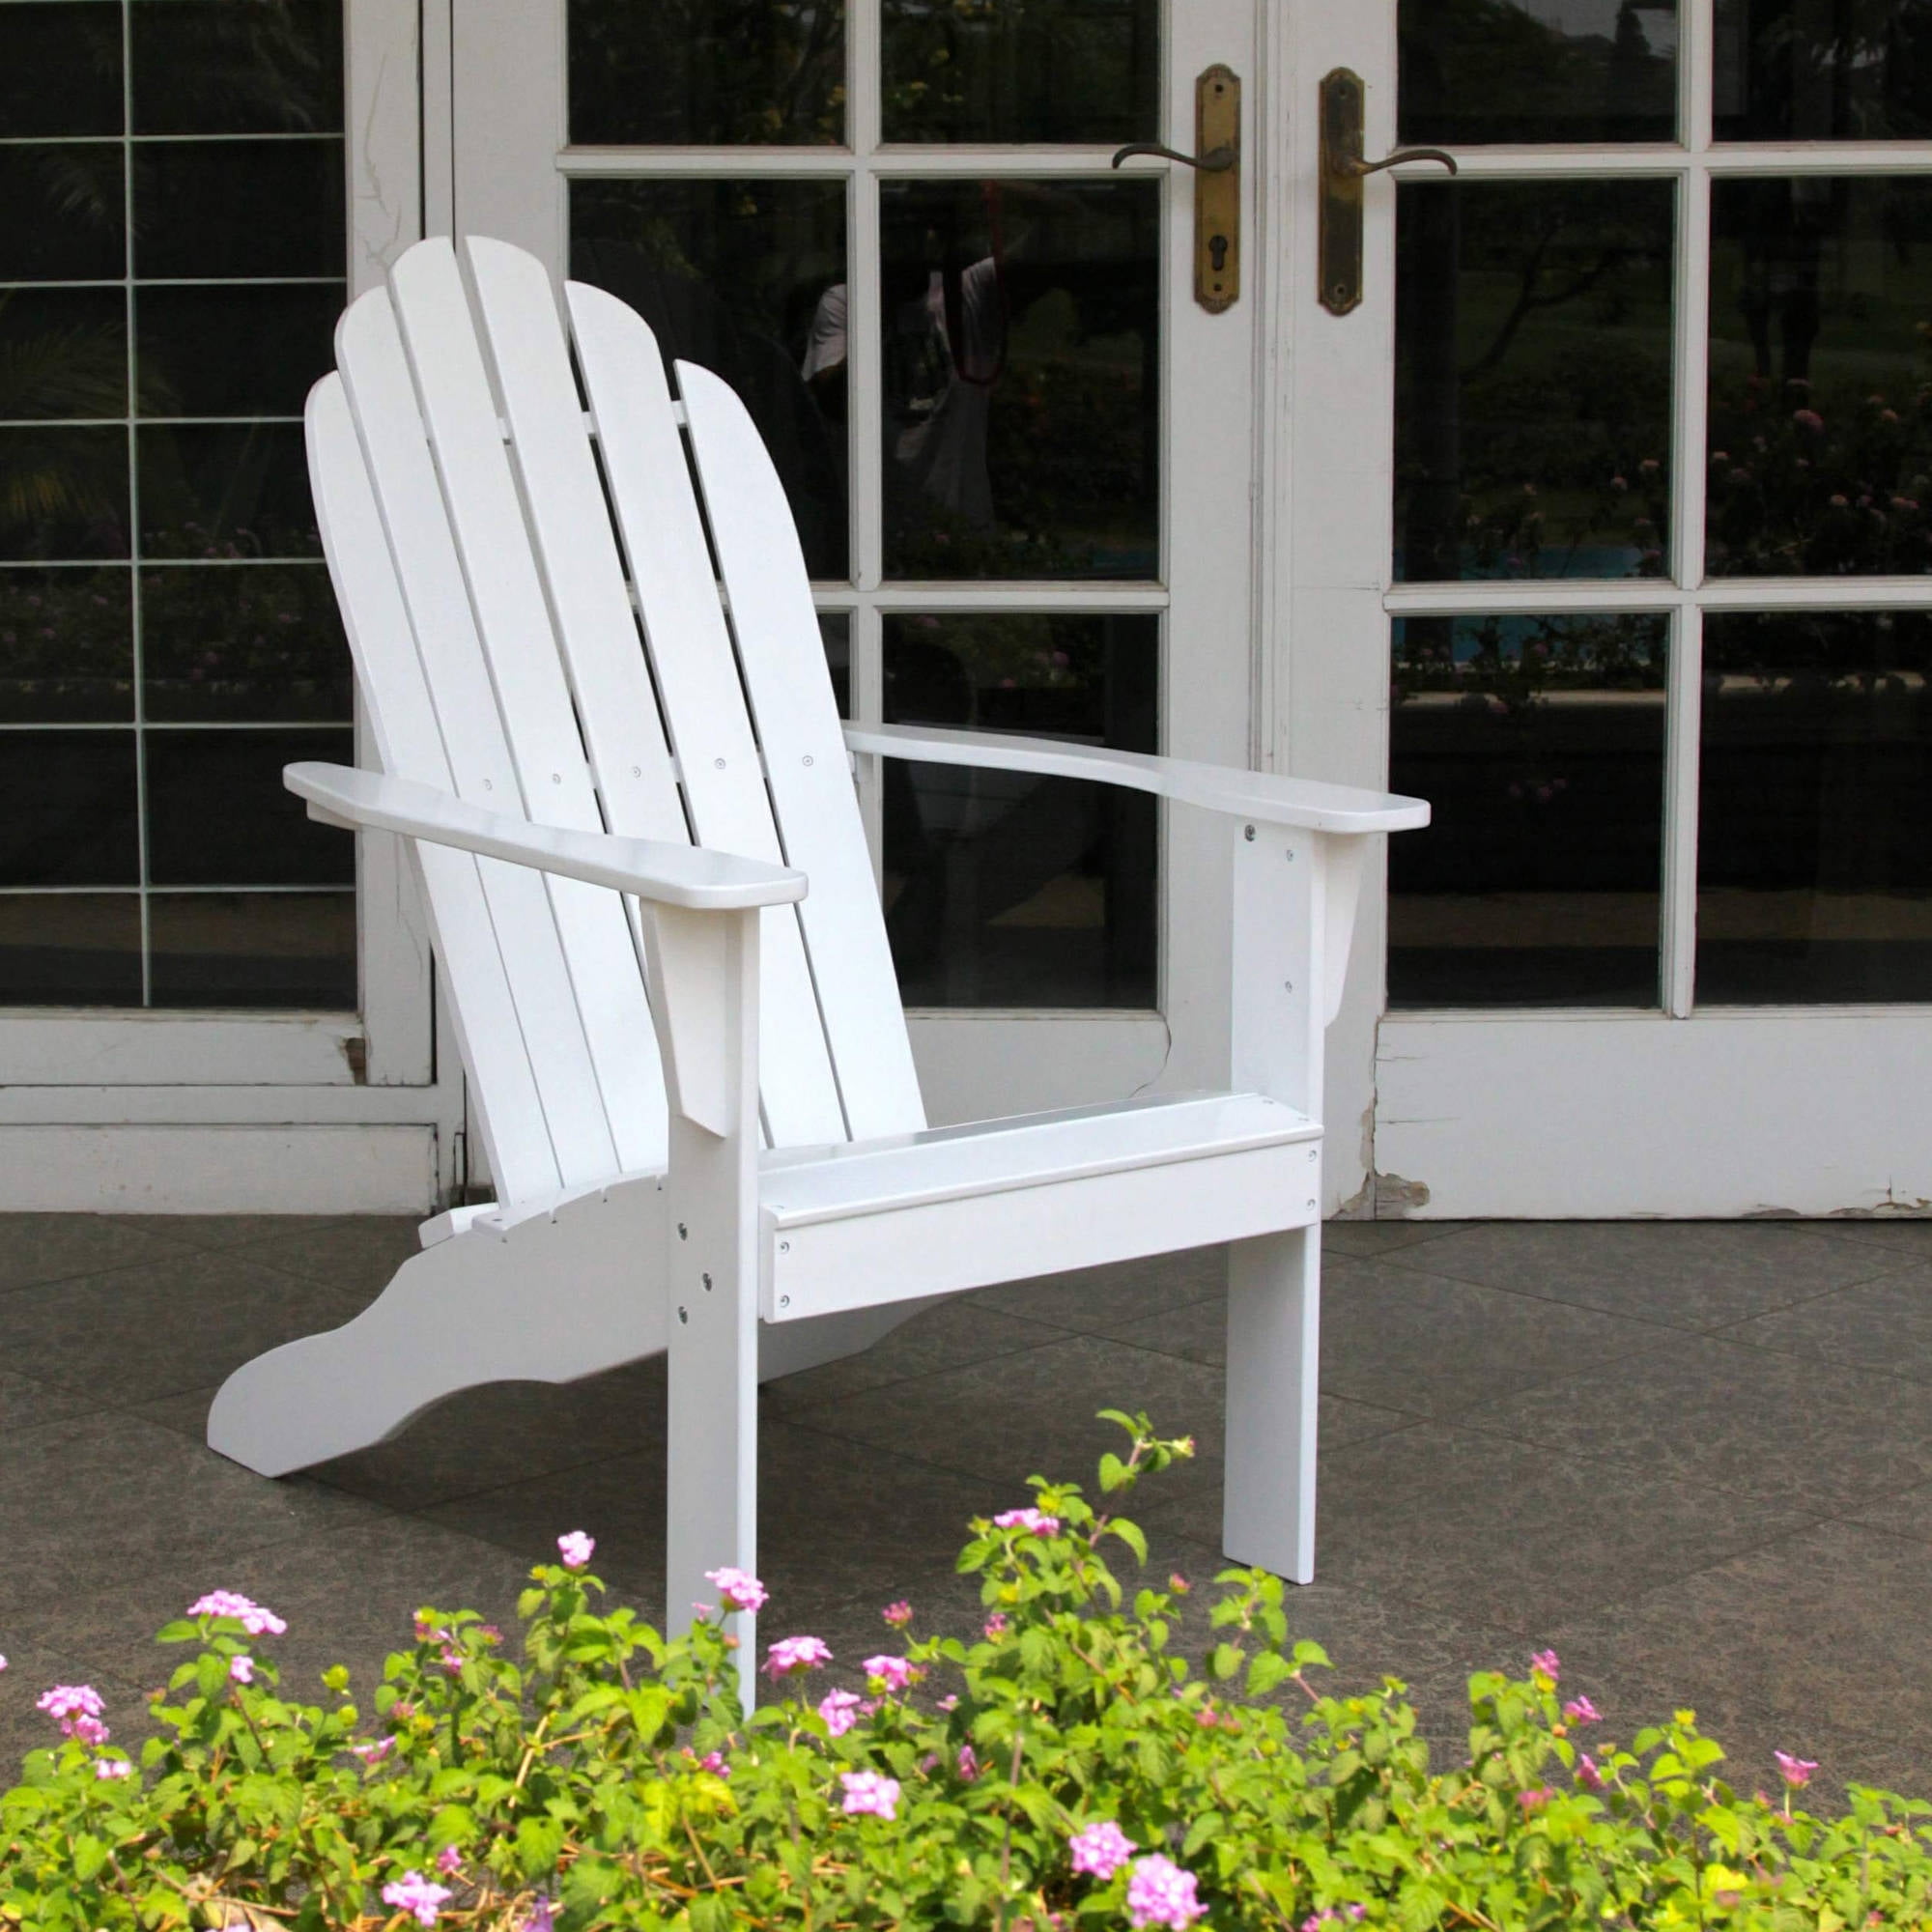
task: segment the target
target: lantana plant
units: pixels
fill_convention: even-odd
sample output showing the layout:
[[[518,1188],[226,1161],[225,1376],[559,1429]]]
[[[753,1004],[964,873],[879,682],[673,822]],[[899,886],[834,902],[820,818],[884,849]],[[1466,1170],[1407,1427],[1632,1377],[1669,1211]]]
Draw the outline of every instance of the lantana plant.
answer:
[[[286,1697],[272,1652],[284,1620],[236,1592],[213,1589],[159,1636],[191,1653],[156,1699],[139,1765],[113,1739],[114,1714],[92,1686],[55,1686],[38,1699],[51,1733],[0,1802],[0,1925],[56,1932],[193,1927],[532,1932],[988,1926],[996,1932],[1099,1932],[1104,1928],[1542,1932],[1586,1927],[1839,1932],[1932,1924],[1932,1807],[1854,1786],[1843,1814],[1822,1820],[1797,1805],[1819,1765],[1780,1751],[1777,1797],[1737,1795],[1688,1710],[1620,1748],[1552,1650],[1532,1654],[1522,1674],[1472,1677],[1467,1761],[1434,1771],[1401,1680],[1348,1697],[1323,1690],[1321,1648],[1291,1638],[1283,1584],[1261,1571],[1227,1569],[1204,1619],[1183,1577],[1127,1590],[1114,1564],[1147,1559],[1143,1533],[1115,1510],[1136,1484],[1192,1450],[1117,1414],[1128,1450],[1102,1460],[1096,1504],[1076,1486],[1035,1480],[1033,1500],[974,1522],[958,1567],[980,1589],[978,1634],[923,1634],[912,1602],[885,1605],[876,1654],[838,1660],[819,1634],[786,1631],[764,1649],[774,1699],[746,1719],[737,1703],[738,1619],[783,1604],[742,1570],[711,1576],[719,1603],[685,1637],[667,1639],[625,1607],[604,1608],[590,1535],[568,1531],[521,1600],[521,1656],[473,1612],[424,1609],[364,1708],[341,1667],[324,1673],[320,1705]],[[863,1692],[819,1675],[842,1663],[864,1677]]]

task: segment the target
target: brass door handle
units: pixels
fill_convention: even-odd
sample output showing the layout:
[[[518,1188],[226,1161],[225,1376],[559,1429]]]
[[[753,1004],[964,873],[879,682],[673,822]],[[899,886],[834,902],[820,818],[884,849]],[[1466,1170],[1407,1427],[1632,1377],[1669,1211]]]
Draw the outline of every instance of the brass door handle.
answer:
[[[1362,299],[1363,240],[1363,179],[1406,162],[1434,162],[1444,166],[1452,176],[1460,172],[1454,156],[1435,148],[1399,149],[1378,161],[1369,162],[1363,156],[1363,123],[1366,88],[1359,75],[1347,69],[1335,69],[1320,83],[1321,173],[1319,256],[1320,297],[1322,306],[1338,316],[1350,312]]]
[[[1194,292],[1197,302],[1210,313],[1221,313],[1233,305],[1239,295],[1240,207],[1240,80],[1227,65],[1215,64],[1198,75],[1196,87],[1196,153],[1191,155],[1156,142],[1136,142],[1120,148],[1111,158],[1115,169],[1133,156],[1151,156],[1178,162],[1195,170]]]

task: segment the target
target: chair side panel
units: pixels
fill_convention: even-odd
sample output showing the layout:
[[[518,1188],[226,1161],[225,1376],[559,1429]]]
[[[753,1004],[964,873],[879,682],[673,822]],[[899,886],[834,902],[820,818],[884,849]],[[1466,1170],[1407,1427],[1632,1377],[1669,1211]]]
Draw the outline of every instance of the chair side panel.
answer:
[[[488,671],[488,681],[521,787],[524,808],[530,819],[592,832],[606,829],[555,639],[551,613],[486,370],[481,343],[452,245],[444,237],[409,249],[390,273],[392,295]],[[549,892],[617,1165],[632,1170],[662,1167],[666,1153],[667,1106],[635,932],[620,895],[580,882],[551,879]]]
[[[386,291],[375,289],[356,300],[337,326],[338,359],[455,793],[487,809],[519,811],[520,785],[497,709],[405,355]],[[617,1159],[545,880],[525,867],[483,868],[497,948],[512,993],[563,1184],[591,1183],[617,1171]]]
[[[729,602],[729,619],[787,860],[811,877],[810,895],[799,907],[828,1041],[852,1135],[862,1139],[922,1129],[926,1122],[882,912],[794,519],[763,441],[737,393],[710,371],[679,361],[676,373],[709,523]]]
[[[600,290],[569,283],[565,296],[625,555],[638,592],[650,662],[696,837],[704,845],[780,863],[783,855],[656,339],[639,316]],[[797,910],[788,906],[766,910],[761,919],[760,1090],[765,1125],[774,1146],[842,1142],[848,1135]]]
[[[340,377],[330,374],[312,390],[306,412],[306,440],[313,496],[332,581],[381,760],[386,773],[450,788],[452,776],[416,652],[404,601]],[[452,997],[459,1044],[477,1090],[478,1114],[492,1171],[508,1199],[553,1191],[560,1179],[508,977],[497,947],[479,860],[445,848],[415,847],[437,952]]]

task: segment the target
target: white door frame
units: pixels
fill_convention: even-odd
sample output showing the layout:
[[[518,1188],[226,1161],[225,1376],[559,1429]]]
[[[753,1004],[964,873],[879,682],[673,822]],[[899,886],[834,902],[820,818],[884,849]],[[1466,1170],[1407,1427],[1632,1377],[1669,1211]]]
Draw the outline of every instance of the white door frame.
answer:
[[[1163,280],[1165,583],[914,586],[885,582],[880,570],[878,386],[865,378],[877,356],[877,275],[860,250],[852,289],[854,582],[821,587],[820,608],[851,612],[855,718],[876,721],[884,696],[877,673],[881,616],[892,610],[1164,611],[1169,624],[1163,666],[1163,751],[1246,766],[1256,751],[1255,484],[1259,463],[1255,385],[1260,302],[1251,293],[1221,316],[1208,315],[1193,301],[1191,174],[1144,160],[1134,169],[1168,173]],[[1108,147],[881,149],[875,90],[861,79],[877,68],[878,4],[853,0],[846,6],[851,149],[568,149],[565,139],[563,0],[462,0],[452,47],[454,224],[519,242],[562,271],[568,180],[602,175],[817,177],[848,181],[848,234],[874,233],[882,177],[1010,175],[1106,176]],[[910,1027],[929,1112],[938,1122],[1216,1082],[1225,1077],[1227,992],[1226,854],[1217,838],[1181,815],[1165,826],[1161,1012],[914,1009]],[[1243,280],[1260,288],[1266,247],[1254,186],[1260,177],[1258,27],[1269,0],[1168,0],[1163,139],[1192,149],[1197,73],[1224,61],[1244,80]],[[861,770],[862,802],[876,832],[880,807],[872,773]]]
[[[1697,1008],[1694,1003],[1697,750],[1703,612],[1722,609],[1861,610],[1932,607],[1932,579],[1703,580],[1703,472],[1710,186],[1712,176],[1932,172],[1932,146],[1911,143],[1713,146],[1708,81],[1714,59],[1711,5],[1690,5],[1680,60],[1684,146],[1458,150],[1465,180],[1612,173],[1679,182],[1673,578],[1588,586],[1553,582],[1391,585],[1395,181],[1387,174],[1365,183],[1364,302],[1348,317],[1329,316],[1316,298],[1317,83],[1332,67],[1353,68],[1369,84],[1365,153],[1379,156],[1395,147],[1396,6],[1289,0],[1268,16],[1280,35],[1269,50],[1272,224],[1282,235],[1266,401],[1282,456],[1269,496],[1262,613],[1287,643],[1271,664],[1275,763],[1302,775],[1381,787],[1388,780],[1389,620],[1394,615],[1520,611],[1663,611],[1672,622],[1661,1011],[1384,1012],[1385,873],[1366,881],[1347,999],[1328,1046],[1328,1210],[1443,1218],[1875,1213],[1932,1210],[1932,1147],[1922,1100],[1932,1069],[1932,1007]]]
[[[455,1055],[438,1050],[427,930],[394,839],[361,839],[357,882],[360,1012],[349,1014],[38,1009],[0,1009],[0,1210],[430,1212],[456,1183],[463,1146],[460,1075],[438,1084],[437,1067],[456,1068]],[[350,294],[359,293],[420,232],[422,200],[417,0],[346,0]],[[372,755],[358,730],[358,757]]]

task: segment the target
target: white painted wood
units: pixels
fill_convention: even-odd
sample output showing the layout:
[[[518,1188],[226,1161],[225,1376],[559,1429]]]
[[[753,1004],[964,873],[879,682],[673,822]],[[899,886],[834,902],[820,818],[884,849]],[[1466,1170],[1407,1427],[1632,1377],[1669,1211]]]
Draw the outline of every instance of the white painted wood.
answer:
[[[425,683],[432,694],[447,774],[390,766],[393,775],[449,786],[460,798],[490,808],[515,807],[520,796],[514,765],[491,691],[489,675],[401,341],[384,290],[352,303],[336,330],[339,367],[359,433]],[[618,1164],[545,882],[533,872],[488,864],[478,867],[503,969],[516,995],[519,1019],[560,1179],[567,1184],[615,1171]],[[493,1162],[500,1184],[515,1191],[520,1179],[498,1164],[504,1138],[497,1121],[491,1121]],[[401,649],[384,637],[384,651]]]
[[[217,1118],[189,1123],[128,1124],[32,1122],[0,1126],[0,1212],[416,1214],[433,1204],[438,1184],[434,1124],[293,1122],[240,1124]],[[298,1089],[281,1104],[284,1113],[305,1112],[306,1095]]]
[[[899,1003],[897,984],[799,541],[779,478],[745,407],[727,385],[707,371],[680,362],[676,373],[707,518],[730,607],[731,628],[786,859],[809,872],[813,889],[799,911],[819,1009],[849,1133],[860,1139],[923,1127],[926,1120]]]
[[[566,292],[572,330],[644,629],[670,746],[677,758],[694,835],[702,844],[781,864],[782,849],[763,778],[661,358],[652,333],[633,310],[601,292],[573,282]],[[847,1131],[796,914],[772,911],[764,919],[761,1037],[765,1042],[763,1103],[766,1127],[775,1145],[839,1139]]]
[[[1079,778],[1128,787],[1227,815],[1329,833],[1363,834],[1411,829],[1428,824],[1430,808],[1424,800],[1152,754],[1116,751],[1061,740],[1015,738],[993,733],[918,726],[852,724],[845,727],[846,741],[855,751],[946,764]]]
[[[1223,1550],[1233,1562],[1264,1568],[1299,1584],[1314,1580],[1320,1333],[1320,1224],[1236,1242],[1230,1249]]]
[[[665,905],[701,911],[726,911],[797,901],[808,890],[805,873],[725,853],[530,822],[518,814],[485,810],[425,784],[336,765],[304,761],[284,768],[287,787],[310,802],[312,817],[382,829],[526,867],[610,891],[635,894]]]
[[[54,1010],[14,1026],[0,1020],[0,1093],[25,1087],[58,1087],[72,1083],[89,1090],[161,1085],[327,1087],[355,1084],[353,1047],[363,1036],[360,1023],[346,1014],[204,1014],[189,1018],[162,1011],[99,1015],[87,1009]]]
[[[1925,1094],[1932,1090],[1932,1009],[1704,1009],[1686,1021],[1655,1014],[1390,1015],[1381,1032],[1378,1163],[1425,1218],[1505,1217],[1548,1218],[1677,1217],[1932,1213],[1932,1138],[1925,1133]]]
[[[159,1087],[86,1087],[68,1084],[0,1088],[0,1123],[63,1125],[278,1126],[408,1125],[441,1132],[441,1102],[434,1089],[393,1087],[276,1085],[222,1087],[185,1083]],[[434,1201],[434,1191],[420,1204],[402,1209],[372,1208],[368,1211],[419,1211]],[[271,1197],[255,1211],[280,1212]],[[384,1188],[384,1200],[393,1200],[393,1190]]]

